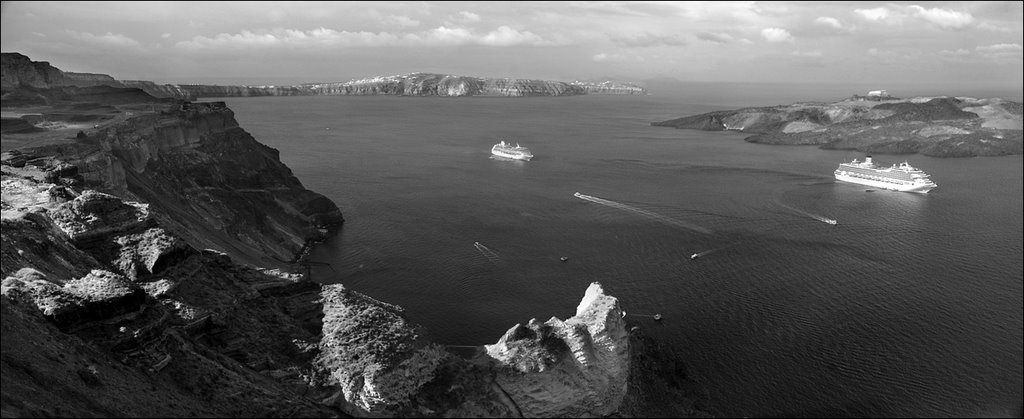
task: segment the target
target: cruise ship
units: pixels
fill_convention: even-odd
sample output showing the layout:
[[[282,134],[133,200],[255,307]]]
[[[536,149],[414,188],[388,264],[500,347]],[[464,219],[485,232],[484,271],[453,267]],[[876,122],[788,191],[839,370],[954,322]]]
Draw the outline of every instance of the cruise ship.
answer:
[[[894,164],[890,167],[882,168],[874,163],[871,156],[867,156],[862,163],[856,159],[848,163],[841,163],[834,173],[836,180],[892,190],[909,192],[926,193],[938,186],[930,180],[928,175],[919,169],[913,167],[906,161],[898,165]]]
[[[505,141],[501,141],[492,147],[492,155],[505,158],[519,160],[524,160],[529,161],[533,156],[530,150],[517,144],[514,146],[510,143],[506,143]]]

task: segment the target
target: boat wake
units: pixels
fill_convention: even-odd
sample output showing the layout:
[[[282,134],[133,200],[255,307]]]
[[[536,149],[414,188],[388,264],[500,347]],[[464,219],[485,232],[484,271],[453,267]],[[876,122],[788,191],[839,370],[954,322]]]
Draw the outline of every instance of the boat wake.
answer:
[[[797,214],[814,219],[818,221],[826,224],[835,225],[837,224],[837,220],[808,212],[795,208],[789,206],[782,203],[775,199],[774,203],[779,206]]]
[[[717,249],[713,249],[697,253],[692,254],[690,257],[691,260],[699,258],[721,250],[723,248],[715,248]]]
[[[474,242],[474,247],[486,258],[494,265],[501,265],[502,261],[500,257],[493,251],[484,245],[479,242]]]
[[[631,212],[637,214],[671,225],[709,235],[714,233],[711,230],[698,226],[687,223],[659,214],[639,208],[617,202],[582,194],[575,192],[574,197],[606,206]]]

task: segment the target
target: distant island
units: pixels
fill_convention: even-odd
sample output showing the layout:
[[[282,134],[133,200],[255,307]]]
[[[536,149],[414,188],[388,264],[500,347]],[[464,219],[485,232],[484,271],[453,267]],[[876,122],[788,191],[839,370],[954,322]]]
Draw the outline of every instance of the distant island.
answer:
[[[52,67],[46,62],[34,62],[24,55],[17,53],[2,53],[3,67],[11,71],[5,74],[5,89],[22,84],[36,88],[105,86],[123,88],[137,88],[154,97],[190,100],[207,97],[296,96],[331,96],[352,95],[431,96],[454,97],[485,96],[508,97],[540,96],[609,95],[647,95],[647,90],[639,84],[629,82],[605,81],[578,81],[568,82],[532,79],[508,78],[491,78],[416,72],[404,75],[376,76],[342,82],[305,83],[296,85],[217,85],[195,84],[163,84],[142,80],[117,80],[106,74],[63,72]]]
[[[863,96],[857,95],[832,103],[797,103],[789,105],[745,108],[735,110],[717,111],[654,123],[650,125],[711,131],[736,131],[752,134],[744,140],[754,143],[794,145],[818,145],[822,148],[886,154],[920,154],[936,157],[962,157],[1016,155],[1024,154],[1022,147],[1022,104],[997,98],[983,99],[964,97],[920,97],[909,99],[894,98],[881,90]]]
[[[488,78],[428,73],[412,73],[405,75],[378,76],[343,82],[309,83],[286,86],[263,85],[259,86],[179,84],[161,85],[144,81],[120,81],[127,87],[137,87],[156,97],[171,97],[187,99],[206,97],[289,96],[389,95],[394,96],[433,96],[456,97],[479,96],[562,96],[596,94],[635,95],[647,94],[646,89],[635,84],[608,81],[600,82],[590,82],[574,81],[570,83],[536,79]]]

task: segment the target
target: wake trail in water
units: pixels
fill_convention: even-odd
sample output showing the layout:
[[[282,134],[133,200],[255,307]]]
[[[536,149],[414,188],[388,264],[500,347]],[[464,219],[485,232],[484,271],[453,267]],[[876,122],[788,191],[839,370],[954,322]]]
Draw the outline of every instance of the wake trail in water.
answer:
[[[832,225],[837,225],[837,220],[820,215],[815,214],[792,207],[784,204],[777,200],[773,200],[775,204],[792,212],[800,215],[814,219],[820,222]]]
[[[487,247],[479,242],[474,242],[474,247],[486,258],[492,263],[497,266],[500,266],[502,262],[501,258],[497,254]]]
[[[639,208],[617,202],[591,196],[582,194],[576,192],[574,196],[581,199],[610,207],[619,209],[639,214],[658,221],[671,225],[710,235],[714,233],[711,230],[698,226],[687,223]]]
[[[724,248],[717,248],[713,249],[697,253],[695,253],[691,255],[691,259],[696,259],[713,253],[723,249]]]

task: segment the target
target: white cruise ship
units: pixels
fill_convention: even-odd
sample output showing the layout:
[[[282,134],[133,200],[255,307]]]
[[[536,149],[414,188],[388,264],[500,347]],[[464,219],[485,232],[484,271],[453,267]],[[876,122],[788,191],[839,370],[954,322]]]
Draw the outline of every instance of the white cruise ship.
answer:
[[[501,141],[492,147],[492,155],[505,158],[519,160],[524,160],[529,161],[533,156],[530,150],[517,144],[514,146],[510,143],[506,143],[505,141]]]
[[[899,165],[894,164],[890,167],[882,168],[874,163],[871,156],[867,156],[864,161],[860,162],[856,159],[848,163],[841,163],[834,173],[836,180],[886,189],[909,192],[926,193],[938,186],[930,180],[929,176],[919,169],[913,167],[905,161]]]

